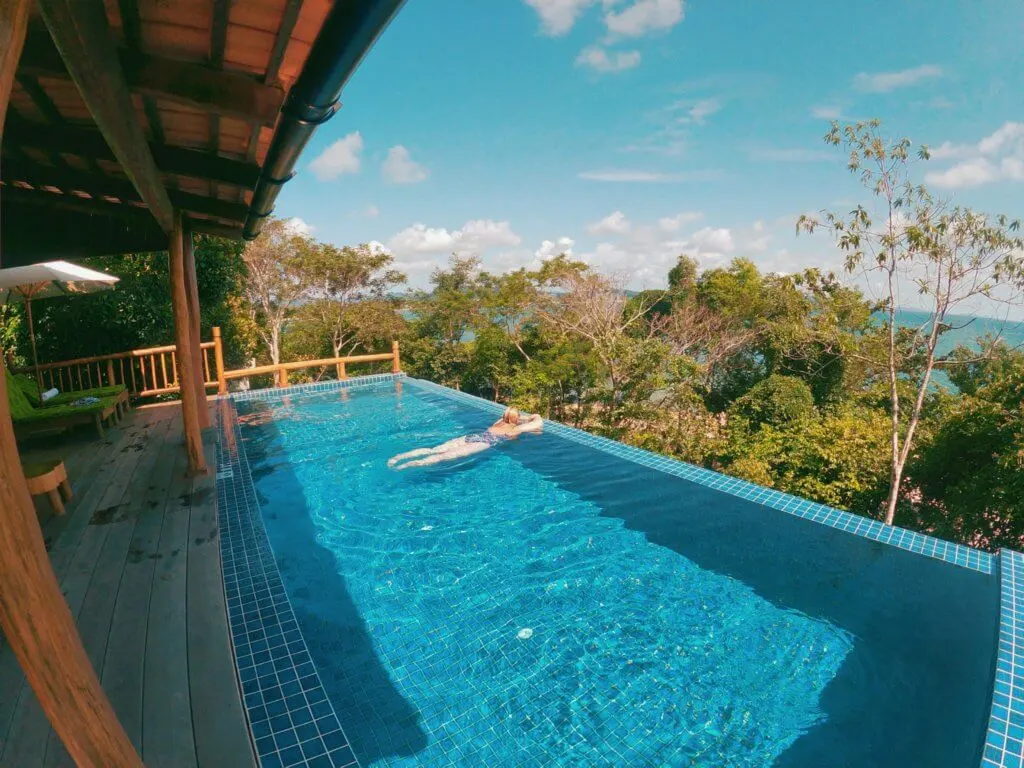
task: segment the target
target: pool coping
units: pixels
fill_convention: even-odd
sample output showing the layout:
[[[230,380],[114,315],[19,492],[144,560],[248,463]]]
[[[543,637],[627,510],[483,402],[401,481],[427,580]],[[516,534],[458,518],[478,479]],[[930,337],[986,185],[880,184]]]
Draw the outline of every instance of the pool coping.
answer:
[[[552,421],[545,422],[545,429],[575,442],[622,458],[798,517],[885,544],[990,575],[998,571],[1000,594],[999,634],[990,715],[979,768],[1024,768],[1024,554],[1003,548],[997,555],[856,515],[628,445]],[[325,392],[354,387],[366,387],[400,380],[492,413],[501,413],[506,406],[401,373],[381,374],[295,386],[234,393],[216,398],[238,402],[254,400],[277,400],[284,397]],[[265,540],[266,534],[244,452],[240,449],[240,464],[249,487],[250,515],[254,513]],[[221,442],[218,438],[218,496],[221,484]],[[241,446],[237,423],[231,423],[237,445]],[[228,539],[222,523],[222,550]],[[275,562],[272,569],[281,582]]]

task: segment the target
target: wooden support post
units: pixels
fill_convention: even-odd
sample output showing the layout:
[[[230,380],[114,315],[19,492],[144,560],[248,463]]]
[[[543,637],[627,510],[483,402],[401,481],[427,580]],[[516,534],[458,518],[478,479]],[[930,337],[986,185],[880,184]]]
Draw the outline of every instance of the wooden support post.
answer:
[[[9,410],[5,372],[0,369],[0,530],[0,629],[19,662],[37,700],[74,761],[81,766],[142,767],[142,763],[120,725],[88,659],[50,563],[20,461]],[[16,66],[21,52],[30,9],[31,0],[10,0],[0,3],[0,138]]]
[[[224,375],[224,362],[221,329],[215,326],[212,330],[213,334],[216,370],[218,386],[218,393],[222,395],[227,393],[227,381]]]
[[[288,387],[289,383],[288,370],[283,366],[278,369],[277,382],[277,386],[281,388]]]
[[[113,358],[107,359],[107,386],[113,386],[117,383],[115,377]]]
[[[392,372],[396,374],[401,371],[399,344],[398,340],[394,340],[392,344]]]
[[[344,361],[339,361],[336,365],[337,376],[338,380],[344,380],[347,378],[346,365]]]
[[[186,285],[182,217],[180,211],[175,211],[173,217],[174,225],[170,236],[169,249],[172,306],[175,324],[176,358],[184,424],[185,444],[188,460],[188,470],[191,475],[206,473],[206,467],[198,410],[198,395],[194,368],[195,360],[191,347],[192,338]]]
[[[204,368],[202,357],[200,322],[200,312],[192,233],[190,227],[183,230],[183,248],[186,288],[186,296],[188,301],[189,319],[195,380],[198,400],[197,405],[199,423],[201,430],[212,426],[211,416],[206,396]]]

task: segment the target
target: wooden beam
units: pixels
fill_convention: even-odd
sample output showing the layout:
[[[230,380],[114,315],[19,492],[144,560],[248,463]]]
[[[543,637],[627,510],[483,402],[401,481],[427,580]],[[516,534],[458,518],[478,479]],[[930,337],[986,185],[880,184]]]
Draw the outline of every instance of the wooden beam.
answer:
[[[30,183],[35,187],[50,186],[69,192],[73,190],[86,192],[96,197],[102,196],[113,197],[126,201],[141,202],[141,198],[129,180],[104,174],[96,174],[69,168],[55,168],[34,163],[11,159],[0,165],[0,180],[9,183],[17,181]],[[175,207],[186,211],[243,223],[247,212],[247,206],[234,202],[215,199],[201,195],[169,189],[168,194]]]
[[[174,211],[172,231],[170,235],[169,252],[172,307],[174,319],[177,354],[175,355],[181,399],[185,438],[185,447],[188,460],[189,475],[201,474],[207,472],[198,412],[198,398],[200,394],[196,389],[195,357],[192,348],[192,337],[188,295],[186,284],[183,221],[180,211]]]
[[[253,163],[212,156],[201,151],[173,146],[151,143],[149,147],[159,169],[164,173],[186,176],[205,181],[214,180],[220,183],[254,189],[260,174],[260,167]],[[112,160],[116,159],[98,130],[71,126],[53,126],[19,120],[17,125],[12,124],[4,150],[10,145],[16,147],[29,147],[70,154],[85,158]]]
[[[201,323],[193,239],[192,233],[185,222],[183,233],[183,246],[184,270],[190,325],[189,329],[191,341],[199,427],[204,430],[212,425],[211,416],[206,395],[204,367],[202,358],[204,353],[201,348]]]
[[[74,82],[114,155],[163,229],[169,233],[174,225],[174,211],[156,163],[137,119],[131,94],[117,55],[104,4],[71,0],[37,0],[41,13]]]
[[[289,0],[282,15],[282,20],[277,32],[274,45],[263,82],[270,84],[276,82],[286,50],[303,4],[303,0]]]
[[[145,54],[130,47],[116,51],[127,85],[132,92],[181,104],[216,114],[267,125],[274,125],[286,93],[280,86],[268,84],[249,74],[223,71],[219,66],[190,63]],[[64,79],[70,78],[67,68],[47,34],[31,34],[18,71],[25,75]]]
[[[206,234],[232,240],[238,240],[242,239],[244,228],[224,225],[204,219],[195,218],[191,218],[189,224],[190,227],[193,232]]]
[[[79,765],[102,765],[117,768],[135,768],[143,766],[113,711],[90,664],[52,568],[25,479],[15,439],[7,395],[6,371],[0,371],[0,518],[3,534],[0,538],[0,626],[40,704],[73,760]],[[0,134],[2,138],[6,110],[31,6],[30,0],[9,0],[0,4]]]

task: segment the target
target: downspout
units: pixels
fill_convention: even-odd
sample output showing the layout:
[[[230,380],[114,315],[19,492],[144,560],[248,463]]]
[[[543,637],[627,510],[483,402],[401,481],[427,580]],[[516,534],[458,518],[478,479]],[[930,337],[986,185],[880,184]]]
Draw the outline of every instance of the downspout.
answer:
[[[243,232],[244,239],[250,240],[258,236],[264,220],[273,212],[274,204],[281,189],[295,174],[294,168],[302,152],[317,128],[331,118],[338,109],[341,90],[385,28],[406,0],[335,0],[306,60],[305,65],[287,96],[250,204]]]

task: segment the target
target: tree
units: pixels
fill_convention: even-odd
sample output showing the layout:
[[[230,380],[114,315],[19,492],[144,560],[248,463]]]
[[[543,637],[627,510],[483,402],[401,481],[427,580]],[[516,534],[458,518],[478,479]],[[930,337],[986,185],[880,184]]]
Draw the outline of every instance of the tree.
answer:
[[[243,256],[248,271],[244,291],[248,310],[255,330],[265,347],[273,364],[280,363],[282,334],[287,317],[310,287],[305,270],[305,259],[317,248],[312,239],[294,230],[286,220],[270,219],[264,226],[260,237],[246,245]]]
[[[876,198],[872,211],[860,204],[847,216],[827,211],[821,219],[802,215],[797,229],[812,232],[821,227],[832,233],[846,257],[846,270],[880,274],[885,285],[883,330],[886,338],[883,363],[887,376],[890,404],[890,486],[884,514],[885,523],[893,524],[906,464],[910,456],[932,374],[938,361],[937,348],[940,336],[949,326],[946,318],[958,307],[978,297],[1015,302],[1024,283],[1024,259],[1021,255],[1022,240],[1014,234],[1020,225],[1001,216],[992,221],[987,215],[936,201],[923,186],[911,184],[909,174],[911,142],[907,139],[892,141],[880,135],[878,120],[841,127],[835,121],[824,140],[850,153],[848,168]],[[928,309],[929,321],[901,348],[896,316],[901,291],[912,286]],[[918,356],[921,362],[912,375],[916,392],[909,408],[904,410],[900,395],[900,375],[903,359]],[[916,156],[928,160],[928,147],[921,147]]]
[[[1020,549],[1024,544],[1024,403],[1024,352],[1005,349],[989,362],[974,365],[973,393],[955,399],[952,411],[937,426],[909,471],[910,481],[919,489],[920,500],[912,506],[918,525],[940,536],[991,550],[1001,547]]]
[[[297,311],[296,324],[304,326],[319,336],[328,339],[334,357],[351,354],[362,346],[387,337],[395,338],[402,330],[403,324],[397,313],[397,303],[389,298],[389,292],[406,281],[405,275],[390,268],[394,258],[388,252],[366,245],[339,248],[317,242],[305,250],[301,266],[302,280],[307,287],[308,301]]]
[[[814,413],[815,408],[813,395],[808,385],[799,378],[775,374],[770,376],[753,387],[744,395],[735,401],[729,411],[731,417],[739,417],[745,419],[751,429],[756,429],[765,424],[772,426],[784,426],[808,417]]]

